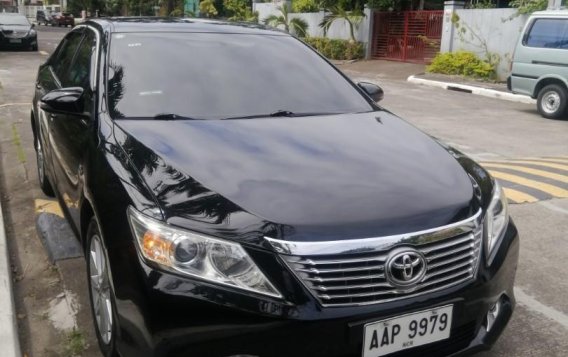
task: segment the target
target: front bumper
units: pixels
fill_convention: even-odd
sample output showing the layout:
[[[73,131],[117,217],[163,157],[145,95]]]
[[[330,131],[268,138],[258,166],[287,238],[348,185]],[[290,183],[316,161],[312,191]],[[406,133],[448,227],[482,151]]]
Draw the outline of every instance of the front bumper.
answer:
[[[322,308],[304,288],[290,285],[286,268],[275,281],[282,290],[282,284],[288,284],[287,302],[251,295],[164,273],[141,264],[143,294],[136,293],[126,298],[117,296],[117,305],[119,332],[118,347],[122,357],[135,356],[249,356],[272,357],[362,356],[363,326],[367,323],[448,304],[454,304],[454,315],[450,339],[403,351],[404,356],[435,356],[460,355],[490,348],[502,332],[512,314],[515,305],[513,286],[517,265],[519,246],[517,231],[512,221],[492,265],[487,267],[483,256],[476,278],[466,283],[438,292],[388,303],[365,306]],[[486,331],[486,317],[491,305],[498,301],[502,302],[500,312],[492,328]],[[254,259],[262,265],[262,253]]]
[[[4,36],[0,37],[0,48],[29,48],[35,45],[37,45],[37,37],[26,37],[20,38],[14,39],[16,38],[2,37]],[[20,40],[20,42],[16,42],[16,43],[10,40]]]

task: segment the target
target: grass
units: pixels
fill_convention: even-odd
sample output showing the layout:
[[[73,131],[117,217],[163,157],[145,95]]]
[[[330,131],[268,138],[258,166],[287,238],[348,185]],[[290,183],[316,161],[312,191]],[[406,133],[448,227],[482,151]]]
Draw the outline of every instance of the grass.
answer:
[[[18,160],[22,163],[26,163],[26,156],[22,146],[21,139],[19,133],[17,129],[16,124],[12,124],[12,128],[13,140],[15,147],[16,145],[16,150],[18,158]]]
[[[65,356],[70,357],[76,356],[80,356],[82,352],[86,350],[87,346],[86,339],[82,332],[78,329],[74,329],[66,335],[65,344],[64,346]]]

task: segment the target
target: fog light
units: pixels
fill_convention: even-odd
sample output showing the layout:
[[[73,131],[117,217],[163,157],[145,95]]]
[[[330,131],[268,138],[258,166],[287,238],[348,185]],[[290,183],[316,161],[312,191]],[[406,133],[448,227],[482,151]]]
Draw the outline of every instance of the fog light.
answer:
[[[487,321],[486,328],[487,332],[489,332],[493,326],[498,316],[499,315],[501,302],[497,301],[496,303],[492,305],[487,313]]]

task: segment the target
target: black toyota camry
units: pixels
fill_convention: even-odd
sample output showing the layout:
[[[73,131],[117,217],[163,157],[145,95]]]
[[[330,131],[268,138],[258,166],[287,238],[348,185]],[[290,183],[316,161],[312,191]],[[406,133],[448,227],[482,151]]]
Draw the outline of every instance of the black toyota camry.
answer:
[[[0,12],[0,48],[10,48],[29,49],[34,51],[38,50],[37,34],[35,29],[35,25],[31,24],[25,16],[18,13],[4,13]]]
[[[420,131],[377,104],[384,92],[372,83],[355,84],[306,44],[284,32],[254,25],[182,19],[120,18],[93,20],[73,28],[39,70],[31,115],[41,189],[48,195],[56,195],[73,230],[84,247],[93,317],[101,350],[105,356],[254,356],[261,357],[284,356],[432,356],[474,352],[491,347],[504,329],[514,310],[513,286],[520,242],[501,187],[486,171],[467,156]]]

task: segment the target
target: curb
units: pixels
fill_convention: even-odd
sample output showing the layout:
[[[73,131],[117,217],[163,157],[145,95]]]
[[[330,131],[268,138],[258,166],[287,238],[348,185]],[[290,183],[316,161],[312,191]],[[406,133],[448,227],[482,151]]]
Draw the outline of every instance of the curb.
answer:
[[[468,85],[455,83],[438,81],[418,78],[413,75],[408,77],[407,81],[411,83],[450,90],[458,91],[491,98],[527,104],[536,104],[536,101],[528,96],[520,95],[491,89]]]
[[[9,357],[20,357],[21,354],[17,330],[16,316],[14,302],[11,273],[4,222],[1,204],[0,205],[0,346],[2,346],[2,356]]]

